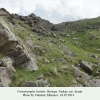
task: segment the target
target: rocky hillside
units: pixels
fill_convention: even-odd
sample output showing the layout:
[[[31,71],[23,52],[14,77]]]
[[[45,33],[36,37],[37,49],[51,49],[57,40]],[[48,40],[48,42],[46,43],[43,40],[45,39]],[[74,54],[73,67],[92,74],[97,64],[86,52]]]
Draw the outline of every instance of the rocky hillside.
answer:
[[[46,87],[50,86],[55,87],[67,87],[71,86],[84,87],[94,87],[100,86],[100,45],[100,18],[88,19],[81,20],[72,22],[66,22],[55,25],[51,23],[48,21],[36,16],[35,14],[31,14],[27,16],[20,16],[17,14],[11,14],[6,10],[3,8],[1,9],[0,10],[0,86],[6,87],[10,86],[13,87],[17,86],[18,87]]]

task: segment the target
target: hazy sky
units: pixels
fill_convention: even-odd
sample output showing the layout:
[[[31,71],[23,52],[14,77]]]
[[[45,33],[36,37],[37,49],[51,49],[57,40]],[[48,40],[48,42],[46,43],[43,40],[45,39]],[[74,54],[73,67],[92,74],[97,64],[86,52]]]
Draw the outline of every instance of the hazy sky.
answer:
[[[91,18],[100,16],[100,0],[0,0],[0,8],[2,8],[2,7],[7,9],[10,13],[16,13],[22,15],[27,15],[31,13],[35,13],[36,15],[42,17],[40,18],[46,19],[53,23],[58,23],[66,21],[70,21],[86,18]]]

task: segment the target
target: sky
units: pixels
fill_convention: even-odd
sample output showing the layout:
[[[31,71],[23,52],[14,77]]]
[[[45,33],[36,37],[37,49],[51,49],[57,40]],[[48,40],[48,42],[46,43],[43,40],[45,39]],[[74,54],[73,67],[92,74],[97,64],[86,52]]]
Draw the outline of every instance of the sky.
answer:
[[[86,18],[94,18],[100,16],[100,0],[0,0],[0,8],[4,8],[11,13],[17,13],[17,14],[25,16],[30,14],[33,13],[42,18],[48,20],[53,23],[55,24],[68,21],[73,21]]]

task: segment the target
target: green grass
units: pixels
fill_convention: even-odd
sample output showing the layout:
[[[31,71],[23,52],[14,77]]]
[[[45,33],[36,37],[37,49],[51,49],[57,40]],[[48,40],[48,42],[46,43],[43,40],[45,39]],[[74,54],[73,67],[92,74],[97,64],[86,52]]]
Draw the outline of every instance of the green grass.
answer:
[[[55,86],[71,86],[69,85],[74,83],[72,81],[74,78],[70,72],[71,70],[70,66],[68,69],[67,69],[65,73],[59,73],[61,72],[55,73],[55,70],[54,72],[53,67],[46,65],[42,65],[44,66],[40,66],[38,71],[33,72],[35,71],[30,72],[25,70],[18,67],[14,68],[16,69],[16,73],[14,73],[14,75],[11,86],[17,87],[20,86],[21,83],[25,81],[33,81],[37,80],[36,77],[42,74],[44,75],[44,79],[48,79],[52,87]],[[59,69],[60,71],[60,68]]]

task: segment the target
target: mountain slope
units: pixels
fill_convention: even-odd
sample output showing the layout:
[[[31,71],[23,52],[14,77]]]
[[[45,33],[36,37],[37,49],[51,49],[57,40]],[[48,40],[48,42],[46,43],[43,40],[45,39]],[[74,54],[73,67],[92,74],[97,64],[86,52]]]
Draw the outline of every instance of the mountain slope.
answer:
[[[17,71],[13,73],[12,84],[11,82],[10,86],[53,86],[53,87],[57,86],[61,87],[62,86],[99,86],[100,80],[99,81],[100,75],[100,56],[99,51],[100,53],[100,48],[99,44],[100,44],[99,28],[99,24],[100,18],[88,19],[72,22],[66,22],[56,25],[53,24],[48,21],[45,20],[40,18],[33,14],[26,16],[20,16],[16,14],[11,14],[4,9],[0,9],[0,15],[2,18],[6,23],[11,30],[14,35],[18,37],[19,41],[23,44],[24,44],[27,49],[33,54],[35,54],[36,62],[38,69],[37,71],[31,71],[31,72],[24,69],[18,65],[14,65],[14,69]],[[2,51],[2,48],[0,48],[0,59],[1,59],[5,56]],[[45,85],[34,85],[38,80],[42,80],[43,81],[39,81],[40,83]],[[97,83],[94,82],[96,81]]]

